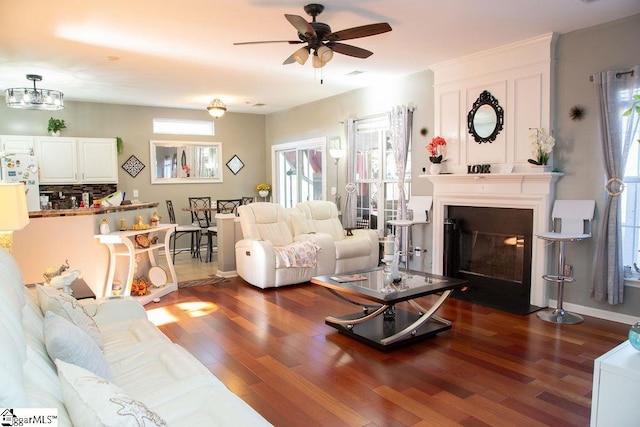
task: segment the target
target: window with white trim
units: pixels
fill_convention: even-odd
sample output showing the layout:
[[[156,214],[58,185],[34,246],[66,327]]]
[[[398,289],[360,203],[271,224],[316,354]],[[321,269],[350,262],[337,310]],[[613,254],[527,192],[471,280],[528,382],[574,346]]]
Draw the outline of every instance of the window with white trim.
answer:
[[[638,142],[632,142],[629,151],[624,171],[623,180],[625,188],[621,195],[622,245],[623,265],[631,267],[633,277],[638,278],[640,275],[640,256],[639,252],[640,248],[640,129],[638,129],[633,140]],[[620,93],[620,112],[627,110],[632,102],[633,94],[640,94],[640,88],[636,88],[634,92],[628,91],[624,91]],[[626,130],[626,123],[629,118],[623,118],[622,125],[622,131]],[[633,111],[632,114],[638,114]]]
[[[384,114],[368,118],[355,120],[355,149],[356,155],[350,158],[355,162],[355,181],[357,190],[356,223],[358,228],[370,228],[378,231],[379,236],[389,233],[386,225],[388,221],[396,218],[398,203],[398,182],[395,165],[395,158],[391,145],[389,115]],[[405,195],[410,195],[411,148],[409,147],[407,166],[405,177]]]

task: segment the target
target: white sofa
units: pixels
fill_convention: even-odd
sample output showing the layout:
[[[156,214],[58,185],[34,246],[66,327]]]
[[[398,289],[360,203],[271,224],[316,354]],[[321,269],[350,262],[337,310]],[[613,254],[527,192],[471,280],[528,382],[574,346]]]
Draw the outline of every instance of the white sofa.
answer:
[[[236,269],[239,276],[252,285],[262,288],[276,287],[307,282],[314,276],[338,273],[376,267],[378,264],[379,246],[376,232],[372,230],[355,230],[354,236],[347,236],[339,220],[335,203],[324,201],[302,203],[292,209],[286,209],[276,203],[260,202],[239,207],[238,211],[243,237],[235,246],[236,262]],[[316,261],[312,266],[308,263],[300,265],[283,261],[283,252],[307,253],[313,250]],[[312,243],[314,248],[303,246]]]
[[[3,345],[0,354],[0,408],[57,408],[59,426],[130,426],[145,425],[207,426],[270,425],[267,421],[241,399],[224,386],[207,368],[180,346],[173,343],[148,320],[142,306],[132,299],[108,300],[82,303],[50,287],[37,287],[37,301],[31,290],[24,286],[20,270],[12,256],[5,249],[0,248],[0,338]],[[21,409],[21,414],[29,414],[29,409]]]
[[[305,215],[306,223],[306,228],[295,230],[298,226],[293,221],[295,239],[309,239],[314,240],[316,235],[325,234],[330,235],[335,245],[333,273],[340,273],[371,268],[377,266],[379,261],[379,239],[376,231],[369,229],[354,229],[351,236],[347,236],[340,221],[337,206],[331,201],[310,201],[297,204],[296,209]]]

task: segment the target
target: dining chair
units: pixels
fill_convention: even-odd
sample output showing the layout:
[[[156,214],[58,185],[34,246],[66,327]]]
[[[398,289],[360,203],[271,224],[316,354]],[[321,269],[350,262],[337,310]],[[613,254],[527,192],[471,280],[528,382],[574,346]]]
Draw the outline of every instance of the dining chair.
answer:
[[[255,200],[256,199],[252,196],[243,196],[242,199],[242,205],[246,205],[254,202]]]
[[[212,204],[211,197],[207,196],[203,197],[188,197],[192,220],[192,225],[200,227],[200,239],[197,245],[200,249],[202,237],[206,235],[207,239],[207,260],[210,260],[209,248],[213,237],[214,230],[212,230]]]
[[[178,225],[175,217],[175,213],[172,202],[171,200],[166,200],[166,204],[171,224],[177,224],[174,230],[169,236],[172,249],[173,264],[175,264],[175,254],[183,251],[181,250],[176,251],[176,244],[177,238],[183,235],[190,235],[191,239],[190,250],[192,257],[200,258],[200,250],[199,246],[201,230],[199,226],[189,225]]]

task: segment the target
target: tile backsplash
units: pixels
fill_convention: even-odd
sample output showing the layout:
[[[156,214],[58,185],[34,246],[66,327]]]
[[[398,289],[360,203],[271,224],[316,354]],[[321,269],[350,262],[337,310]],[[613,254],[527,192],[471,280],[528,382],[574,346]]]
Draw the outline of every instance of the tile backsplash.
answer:
[[[72,207],[71,202],[71,196],[75,196],[79,204],[82,199],[82,193],[87,192],[90,194],[90,200],[102,198],[117,191],[117,184],[91,184],[69,185],[45,185],[41,184],[39,188],[40,195],[48,195],[53,209],[69,209]],[[62,194],[62,199],[59,195]]]

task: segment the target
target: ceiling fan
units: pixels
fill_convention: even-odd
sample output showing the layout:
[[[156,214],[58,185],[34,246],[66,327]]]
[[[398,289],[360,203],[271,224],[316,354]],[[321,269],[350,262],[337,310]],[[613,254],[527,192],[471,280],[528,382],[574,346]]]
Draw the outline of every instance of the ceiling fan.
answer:
[[[308,22],[302,17],[298,15],[285,14],[284,16],[298,32],[298,40],[259,41],[234,43],[234,45],[260,44],[271,43],[308,44],[297,50],[284,61],[283,65],[294,63],[305,64],[311,54],[313,68],[321,68],[332,59],[334,52],[358,58],[368,58],[373,52],[354,46],[342,43],[341,41],[371,36],[387,32],[393,30],[388,23],[378,23],[349,28],[332,33],[331,27],[324,23],[316,21],[316,17],[324,10],[324,5],[312,3],[304,6],[305,12],[312,17],[312,21]]]

